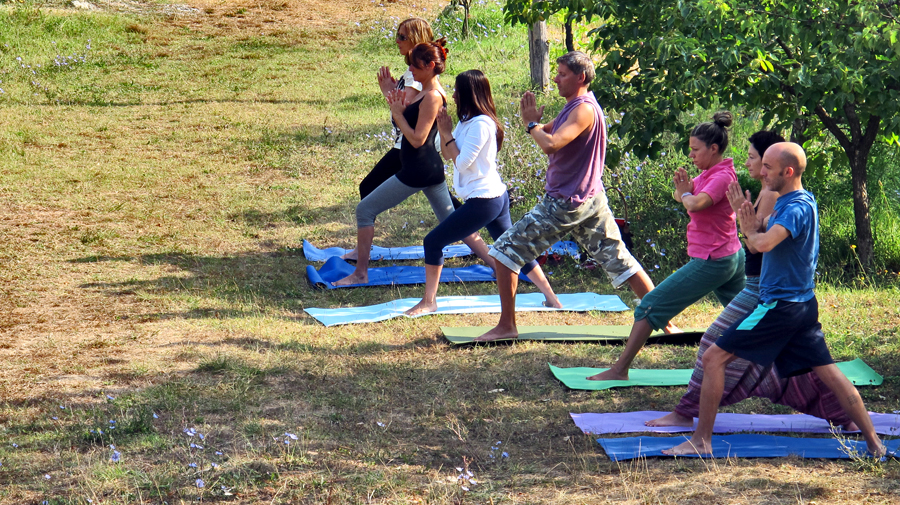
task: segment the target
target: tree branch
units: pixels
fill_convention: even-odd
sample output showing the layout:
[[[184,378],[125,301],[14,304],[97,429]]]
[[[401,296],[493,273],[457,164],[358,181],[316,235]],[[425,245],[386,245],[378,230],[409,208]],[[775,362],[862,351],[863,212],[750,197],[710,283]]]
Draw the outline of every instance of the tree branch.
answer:
[[[852,153],[853,146],[852,142],[847,137],[844,131],[840,127],[835,119],[830,116],[821,104],[817,104],[815,110],[816,114],[830,132],[831,132],[848,155]]]

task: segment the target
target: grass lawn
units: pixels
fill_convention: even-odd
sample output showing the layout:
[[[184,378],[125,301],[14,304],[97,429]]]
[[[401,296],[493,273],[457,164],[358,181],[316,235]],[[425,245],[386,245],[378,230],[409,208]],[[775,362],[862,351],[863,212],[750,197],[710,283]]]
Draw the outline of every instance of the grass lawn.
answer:
[[[0,3],[0,388],[0,504],[251,503],[753,503],[900,503],[899,464],[782,459],[701,461],[663,458],[616,464],[572,423],[568,413],[671,409],[684,391],[681,387],[567,391],[550,374],[547,366],[607,366],[622,348],[607,345],[522,343],[492,347],[452,348],[443,341],[439,326],[492,325],[496,315],[442,316],[325,328],[303,313],[303,308],[362,305],[421,295],[422,286],[316,291],[306,282],[302,238],[321,246],[352,246],[358,182],[387,149],[388,114],[373,76],[380,65],[403,69],[392,41],[395,24],[413,12],[433,21],[445,4],[430,0],[366,1],[198,0],[188,5],[110,1],[89,12],[52,4]],[[542,158],[519,127],[515,103],[526,86],[527,44],[523,29],[504,26],[498,6],[489,0],[475,6],[474,39],[460,42],[454,13],[435,25],[452,40],[446,87],[461,70],[481,67],[491,79],[501,115],[510,124],[503,161],[519,215],[529,207],[542,184]],[[863,282],[859,287],[819,286],[822,320],[836,360],[862,358],[886,378],[882,386],[859,389],[870,411],[900,410],[899,291],[895,282]],[[377,245],[415,245],[436,223],[424,197],[417,196],[378,219]],[[555,291],[618,294],[633,307],[630,291],[615,292],[605,277],[566,261],[549,269]],[[631,324],[631,313],[576,313],[520,314],[519,325]],[[649,346],[636,358],[636,368],[691,368],[697,351],[693,346]],[[683,327],[705,327],[721,309],[710,300],[690,308],[675,321]],[[493,284],[442,285],[440,295],[494,294]],[[722,411],[788,414],[783,408],[752,399]],[[563,102],[552,93],[540,99],[554,115]],[[659,283],[667,265],[650,273]],[[473,263],[464,259],[447,261],[450,267]],[[457,478],[471,471],[475,485]]]

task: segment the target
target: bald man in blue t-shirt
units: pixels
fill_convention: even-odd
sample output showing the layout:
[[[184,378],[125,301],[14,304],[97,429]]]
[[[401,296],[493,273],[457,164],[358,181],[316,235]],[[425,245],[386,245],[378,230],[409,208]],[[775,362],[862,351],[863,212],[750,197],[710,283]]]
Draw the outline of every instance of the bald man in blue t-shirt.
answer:
[[[806,155],[799,145],[787,142],[772,145],[764,154],[762,174],[769,189],[779,194],[774,211],[768,219],[764,231],[749,200],[743,203],[738,216],[748,247],[763,253],[759,304],[755,310],[734,323],[702,356],[704,374],[701,390],[698,426],[690,440],[663,452],[670,455],[710,454],[713,427],[724,387],[725,367],[737,357],[765,366],[774,363],[780,375],[786,377],[812,371],[835,393],[842,407],[862,432],[870,453],[880,457],[887,451],[879,438],[857,390],[836,366],[827,348],[818,318],[818,307],[813,289],[819,246],[818,216],[815,198],[803,188],[801,178],[806,166]]]

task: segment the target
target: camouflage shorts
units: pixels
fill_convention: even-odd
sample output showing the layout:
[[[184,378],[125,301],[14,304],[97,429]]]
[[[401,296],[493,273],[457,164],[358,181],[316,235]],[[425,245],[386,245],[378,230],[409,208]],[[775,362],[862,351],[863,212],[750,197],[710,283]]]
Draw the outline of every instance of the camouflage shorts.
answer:
[[[570,234],[589,255],[599,262],[610,278],[613,286],[617,287],[643,269],[626,248],[608,205],[605,193],[600,193],[573,208],[570,202],[547,195],[530,211],[495,241],[490,255],[515,272],[519,272],[522,266],[535,259],[556,242]]]

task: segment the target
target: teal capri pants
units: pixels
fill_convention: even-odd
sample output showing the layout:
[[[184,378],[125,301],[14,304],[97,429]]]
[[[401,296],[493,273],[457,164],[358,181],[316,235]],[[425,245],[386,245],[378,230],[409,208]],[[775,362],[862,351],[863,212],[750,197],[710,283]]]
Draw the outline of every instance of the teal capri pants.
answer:
[[[711,292],[715,295],[724,308],[734,297],[743,290],[746,281],[744,248],[731,255],[717,259],[703,259],[693,258],[685,265],[668,277],[645,296],[635,310],[635,321],[646,319],[654,330],[662,329],[679,313]]]

